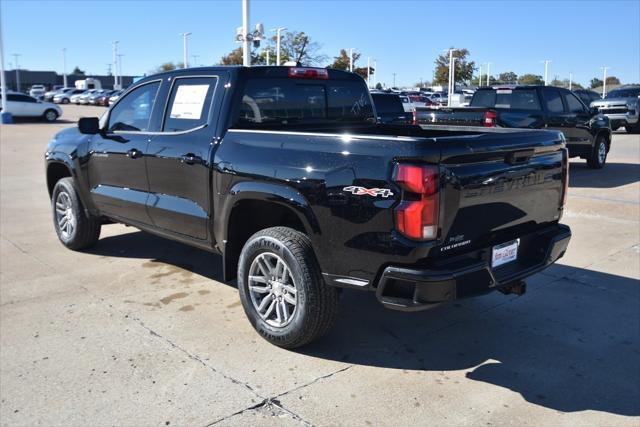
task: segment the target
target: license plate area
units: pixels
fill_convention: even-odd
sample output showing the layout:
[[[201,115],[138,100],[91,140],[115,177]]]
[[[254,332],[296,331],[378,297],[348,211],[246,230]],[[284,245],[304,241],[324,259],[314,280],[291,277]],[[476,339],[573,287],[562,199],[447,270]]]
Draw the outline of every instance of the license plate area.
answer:
[[[493,247],[492,252],[492,259],[491,263],[492,269],[508,263],[515,261],[517,258],[518,253],[518,249],[520,242],[520,238],[512,241],[501,244]]]

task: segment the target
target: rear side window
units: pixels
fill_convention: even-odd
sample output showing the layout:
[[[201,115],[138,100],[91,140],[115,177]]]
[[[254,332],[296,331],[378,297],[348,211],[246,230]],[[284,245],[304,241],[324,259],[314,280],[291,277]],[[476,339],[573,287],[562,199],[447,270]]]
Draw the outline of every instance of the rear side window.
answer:
[[[564,112],[564,108],[560,94],[557,90],[552,89],[548,89],[544,88],[544,96],[547,109],[551,112],[556,113],[560,113]]]
[[[181,78],[175,79],[168,102],[164,120],[163,131],[168,132],[173,132],[186,131],[207,124],[217,81],[216,77],[196,77],[192,78]]]
[[[279,128],[306,123],[312,124],[341,121],[354,122],[371,121],[373,117],[373,110],[368,92],[365,86],[359,82],[332,80],[326,81],[311,81],[288,79],[249,79],[246,83],[241,100],[240,110],[235,123],[235,127],[243,128],[250,127],[259,127],[264,128],[275,127]]]
[[[494,108],[529,110],[540,110],[541,108],[536,90],[530,89],[497,89],[495,90],[478,90],[474,95],[472,99],[471,106]]]
[[[402,104],[399,97],[395,95],[376,95],[372,95],[372,96],[377,112],[385,114],[394,113],[400,113],[404,112]]]

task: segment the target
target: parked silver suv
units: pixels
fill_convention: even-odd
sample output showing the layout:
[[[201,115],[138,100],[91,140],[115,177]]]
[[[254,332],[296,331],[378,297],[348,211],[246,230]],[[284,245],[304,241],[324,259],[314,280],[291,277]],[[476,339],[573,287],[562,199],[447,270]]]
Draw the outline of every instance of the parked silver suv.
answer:
[[[612,130],[616,130],[620,127],[624,126],[626,131],[630,133],[635,133],[640,132],[640,122],[639,118],[640,110],[640,85],[627,85],[615,89],[608,93],[605,99],[592,102],[590,107],[597,107],[601,113],[605,115],[609,118]]]

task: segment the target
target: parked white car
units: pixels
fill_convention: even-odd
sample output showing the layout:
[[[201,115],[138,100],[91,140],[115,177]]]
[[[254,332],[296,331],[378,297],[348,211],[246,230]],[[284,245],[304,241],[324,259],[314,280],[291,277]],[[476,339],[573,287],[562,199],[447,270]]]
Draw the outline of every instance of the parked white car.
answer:
[[[415,107],[408,96],[404,95],[401,95],[400,98],[402,102],[404,111],[407,112],[411,112],[415,111]]]
[[[7,93],[7,110],[13,117],[39,117],[48,122],[53,122],[62,115],[62,110],[59,106],[52,103],[39,101],[33,97],[27,95],[14,93]]]
[[[34,85],[30,88],[29,95],[32,97],[37,98],[44,95],[46,91],[46,89],[44,85]]]
[[[78,94],[72,95],[70,99],[71,103],[75,103],[75,104],[79,105],[84,102],[83,101],[83,97],[85,100],[89,96],[96,92],[97,89],[89,89],[91,90],[86,90]]]
[[[59,104],[67,104],[71,102],[71,97],[75,95],[84,93],[86,91],[82,89],[73,89],[69,91],[66,91],[56,94],[53,99],[54,103]]]

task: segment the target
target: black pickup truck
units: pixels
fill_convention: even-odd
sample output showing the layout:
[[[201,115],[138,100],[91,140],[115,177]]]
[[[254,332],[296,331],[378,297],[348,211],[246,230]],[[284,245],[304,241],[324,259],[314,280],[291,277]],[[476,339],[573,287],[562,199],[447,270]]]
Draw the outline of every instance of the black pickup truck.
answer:
[[[611,130],[609,119],[595,108],[590,109],[572,92],[564,88],[539,86],[499,86],[479,88],[474,94],[468,107],[448,108],[416,108],[416,124],[441,124],[465,126],[476,126],[539,129],[552,129],[562,131],[565,135],[570,156],[586,159],[590,168],[599,169],[604,166],[611,143]]]
[[[97,243],[102,224],[116,221],[222,255],[225,281],[236,279],[245,312],[256,330],[268,341],[286,348],[300,347],[327,332],[336,317],[341,286],[374,292],[385,307],[403,310],[418,310],[493,290],[521,294],[525,289],[523,279],[547,267],[565,253],[571,235],[569,227],[559,224],[567,191],[568,174],[565,141],[560,132],[498,129],[379,125],[366,84],[355,74],[334,70],[297,67],[222,67],[186,69],[147,77],[129,88],[101,118],[81,118],[77,127],[63,130],[49,143],[45,157],[47,182],[56,233],[66,247],[79,251]]]

